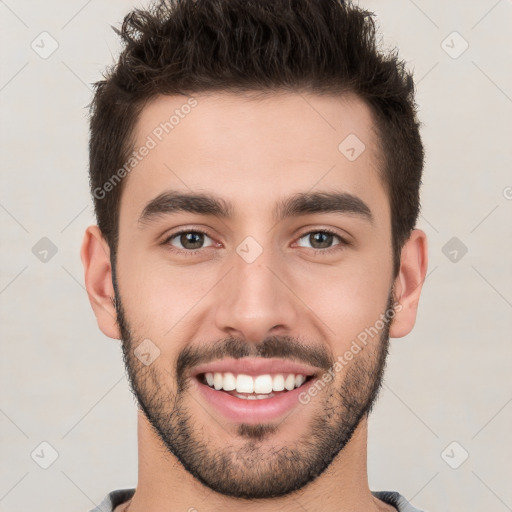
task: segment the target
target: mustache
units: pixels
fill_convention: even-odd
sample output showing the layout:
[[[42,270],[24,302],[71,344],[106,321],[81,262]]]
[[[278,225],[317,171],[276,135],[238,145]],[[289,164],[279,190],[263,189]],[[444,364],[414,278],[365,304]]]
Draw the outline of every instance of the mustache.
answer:
[[[187,346],[179,354],[176,365],[176,374],[178,382],[183,382],[188,371],[198,365],[226,358],[240,359],[246,357],[280,358],[315,366],[322,370],[326,371],[335,364],[334,355],[330,354],[325,347],[308,345],[297,339],[290,336],[272,336],[267,338],[262,342],[257,344],[248,342],[240,338],[230,337],[202,347]]]

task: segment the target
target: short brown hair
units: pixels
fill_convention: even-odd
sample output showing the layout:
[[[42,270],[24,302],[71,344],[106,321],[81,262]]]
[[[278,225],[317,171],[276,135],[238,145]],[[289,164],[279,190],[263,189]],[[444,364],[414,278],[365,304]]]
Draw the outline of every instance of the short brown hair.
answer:
[[[395,51],[385,54],[378,50],[373,14],[342,0],[161,0],[152,4],[147,10],[135,9],[125,17],[120,30],[113,28],[121,36],[124,46],[116,65],[108,70],[104,80],[95,83],[95,94],[90,106],[90,182],[98,224],[111,249],[111,260],[114,265],[118,240],[119,208],[123,182],[99,198],[97,193],[118,168],[123,167],[133,149],[133,131],[139,115],[147,101],[159,95],[190,94],[206,91],[258,92],[288,91],[335,95],[352,93],[367,102],[373,112],[381,150],[381,172],[388,191],[390,203],[395,277],[399,269],[401,249],[415,225],[420,208],[419,195],[424,156],[416,113],[413,78]]]

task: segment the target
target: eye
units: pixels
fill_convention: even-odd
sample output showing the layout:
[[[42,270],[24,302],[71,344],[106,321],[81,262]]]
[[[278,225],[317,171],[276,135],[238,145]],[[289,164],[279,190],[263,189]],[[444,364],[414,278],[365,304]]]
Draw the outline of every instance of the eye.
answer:
[[[205,247],[205,238],[213,242],[206,232],[196,229],[182,230],[172,234],[163,241],[162,245],[170,245],[174,251],[185,255],[193,255],[198,253],[205,248],[215,246],[215,242]],[[309,247],[314,250],[315,254],[328,254],[334,251],[341,250],[346,246],[351,245],[348,241],[333,231],[326,229],[311,231],[304,234],[300,237],[298,245],[304,247]],[[304,238],[310,245],[302,245],[300,242]],[[339,242],[333,245],[336,238]]]
[[[172,242],[175,238],[178,244],[177,251],[189,254],[195,254],[200,249],[204,248],[205,238],[212,240],[205,232],[198,230],[183,230],[169,236],[163,243],[165,245],[169,245],[176,247]]]
[[[325,229],[323,230],[311,231],[301,236],[298,241],[305,239],[311,244],[310,247],[319,253],[329,253],[341,249],[349,244],[343,237],[330,230]],[[338,239],[339,243],[332,245],[334,239]],[[303,247],[309,247],[302,245],[298,244]]]

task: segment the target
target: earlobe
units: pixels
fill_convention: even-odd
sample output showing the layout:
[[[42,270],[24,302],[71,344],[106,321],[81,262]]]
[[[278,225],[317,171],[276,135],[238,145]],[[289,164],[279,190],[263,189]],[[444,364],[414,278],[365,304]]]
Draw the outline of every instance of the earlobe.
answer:
[[[401,257],[400,269],[394,283],[395,291],[395,299],[400,305],[396,307],[396,313],[390,328],[390,337],[397,338],[405,336],[411,331],[415,324],[418,305],[423,283],[425,279],[428,263],[427,236],[421,229],[414,229],[409,238],[402,248]]]
[[[117,321],[117,315],[113,300],[115,296],[112,279],[112,270],[110,260],[110,249],[101,232],[98,226],[93,225],[87,228],[83,240],[80,255],[84,269],[86,290],[100,329],[106,336],[115,339],[121,338]]]

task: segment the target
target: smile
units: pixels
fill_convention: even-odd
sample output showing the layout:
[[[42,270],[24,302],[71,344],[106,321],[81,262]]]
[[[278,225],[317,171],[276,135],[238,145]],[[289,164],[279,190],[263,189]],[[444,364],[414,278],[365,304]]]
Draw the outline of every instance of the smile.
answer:
[[[254,424],[282,420],[289,414],[300,407],[304,410],[312,410],[302,405],[299,399],[299,395],[306,392],[316,382],[317,378],[311,375],[307,376],[302,374],[265,374],[253,376],[245,374],[239,374],[215,372],[208,372],[196,375],[192,381],[201,400],[214,415],[219,415],[231,422],[236,423]]]
[[[210,387],[218,391],[224,391],[240,399],[251,400],[274,398],[279,393],[286,393],[302,386],[311,376],[299,374],[266,374],[254,376],[243,374],[234,374],[230,372],[220,373],[222,372],[207,372],[198,376],[199,380]]]

